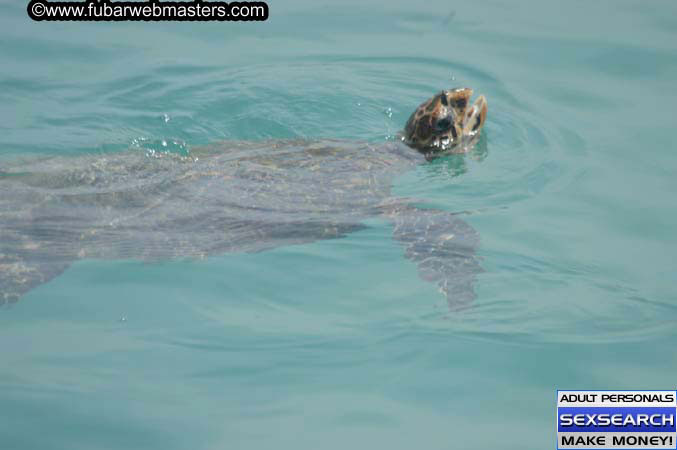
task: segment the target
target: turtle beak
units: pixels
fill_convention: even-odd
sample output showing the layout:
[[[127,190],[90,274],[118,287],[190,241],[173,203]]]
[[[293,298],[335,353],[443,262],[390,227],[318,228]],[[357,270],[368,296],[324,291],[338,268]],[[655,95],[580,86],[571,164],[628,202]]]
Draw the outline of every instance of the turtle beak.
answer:
[[[482,94],[475,101],[471,107],[467,108],[463,121],[463,136],[467,138],[472,138],[479,134],[484,124],[486,118],[488,106],[485,98]]]

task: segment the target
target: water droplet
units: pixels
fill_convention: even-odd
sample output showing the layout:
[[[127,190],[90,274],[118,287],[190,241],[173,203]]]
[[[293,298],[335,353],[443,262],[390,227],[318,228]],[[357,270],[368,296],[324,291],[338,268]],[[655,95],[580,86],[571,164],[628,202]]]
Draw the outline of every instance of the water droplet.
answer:
[[[124,316],[122,316],[121,318],[120,316],[119,322],[126,322],[127,320],[128,319]]]
[[[161,144],[163,147],[167,147],[167,145],[168,145],[166,140],[162,140]]]
[[[389,118],[392,117],[393,111],[392,113],[392,108],[388,107],[384,110],[385,115],[389,117]]]
[[[165,123],[166,123],[170,121],[170,117],[167,113],[163,114],[163,119]]]

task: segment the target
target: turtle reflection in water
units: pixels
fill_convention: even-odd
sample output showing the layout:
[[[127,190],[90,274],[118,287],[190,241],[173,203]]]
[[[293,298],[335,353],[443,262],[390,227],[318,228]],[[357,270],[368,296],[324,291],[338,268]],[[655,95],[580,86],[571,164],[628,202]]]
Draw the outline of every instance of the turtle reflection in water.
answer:
[[[403,246],[406,257],[417,264],[422,278],[437,283],[453,308],[466,305],[474,298],[473,281],[481,269],[475,252],[479,241],[475,231],[455,215],[446,211],[417,208],[410,200],[391,196],[391,182],[395,176],[441,154],[468,152],[475,144],[486,119],[487,103],[482,95],[470,105],[471,89],[456,89],[439,93],[418,107],[408,120],[400,140],[377,145],[339,140],[290,140],[251,142],[225,142],[194,150],[189,157],[172,154],[152,158],[134,150],[111,155],[91,155],[80,157],[52,157],[12,164],[0,171],[0,304],[16,301],[26,292],[62,273],[74,260],[90,258],[158,260],[201,257],[228,252],[254,252],[287,245],[337,238],[365,227],[363,220],[379,215],[392,222],[394,239]]]

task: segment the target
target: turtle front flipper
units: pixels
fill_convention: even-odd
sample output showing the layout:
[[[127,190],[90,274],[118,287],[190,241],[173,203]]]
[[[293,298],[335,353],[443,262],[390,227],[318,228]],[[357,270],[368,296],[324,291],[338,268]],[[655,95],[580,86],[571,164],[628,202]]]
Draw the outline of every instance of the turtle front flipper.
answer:
[[[450,308],[456,310],[468,307],[475,298],[474,283],[477,275],[483,271],[479,263],[479,257],[476,253],[479,243],[478,233],[468,224],[449,212],[432,209],[421,209],[410,206],[392,208],[386,215],[394,224],[393,238],[405,247],[405,256],[417,264],[420,277],[428,282],[435,282],[446,297]]]

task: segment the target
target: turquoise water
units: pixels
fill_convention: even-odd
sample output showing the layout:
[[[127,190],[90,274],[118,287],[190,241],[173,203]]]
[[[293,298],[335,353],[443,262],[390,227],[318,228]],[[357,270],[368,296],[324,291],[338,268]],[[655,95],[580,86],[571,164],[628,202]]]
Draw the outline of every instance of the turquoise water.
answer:
[[[677,289],[677,221],[674,141],[677,65],[677,8],[674,2],[427,2],[425,7],[403,1],[282,2],[270,0],[270,19],[263,23],[32,23],[21,0],[0,3],[0,157],[105,153],[128,149],[189,152],[191,147],[224,140],[305,137],[341,138],[379,142],[393,138],[415,106],[441,88],[467,84],[490,101],[483,158],[443,159],[398,177],[393,190],[442,210],[474,212],[463,217],[480,234],[483,272],[475,285],[477,299],[469,310],[451,312],[433,284],[423,282],[392,237],[389,224],[377,220],[347,237],[252,254],[229,254],[204,260],[157,263],[84,260],[0,312],[0,448],[13,449],[305,449],[323,448],[538,449],[554,447],[555,389],[671,389],[677,375]]]

